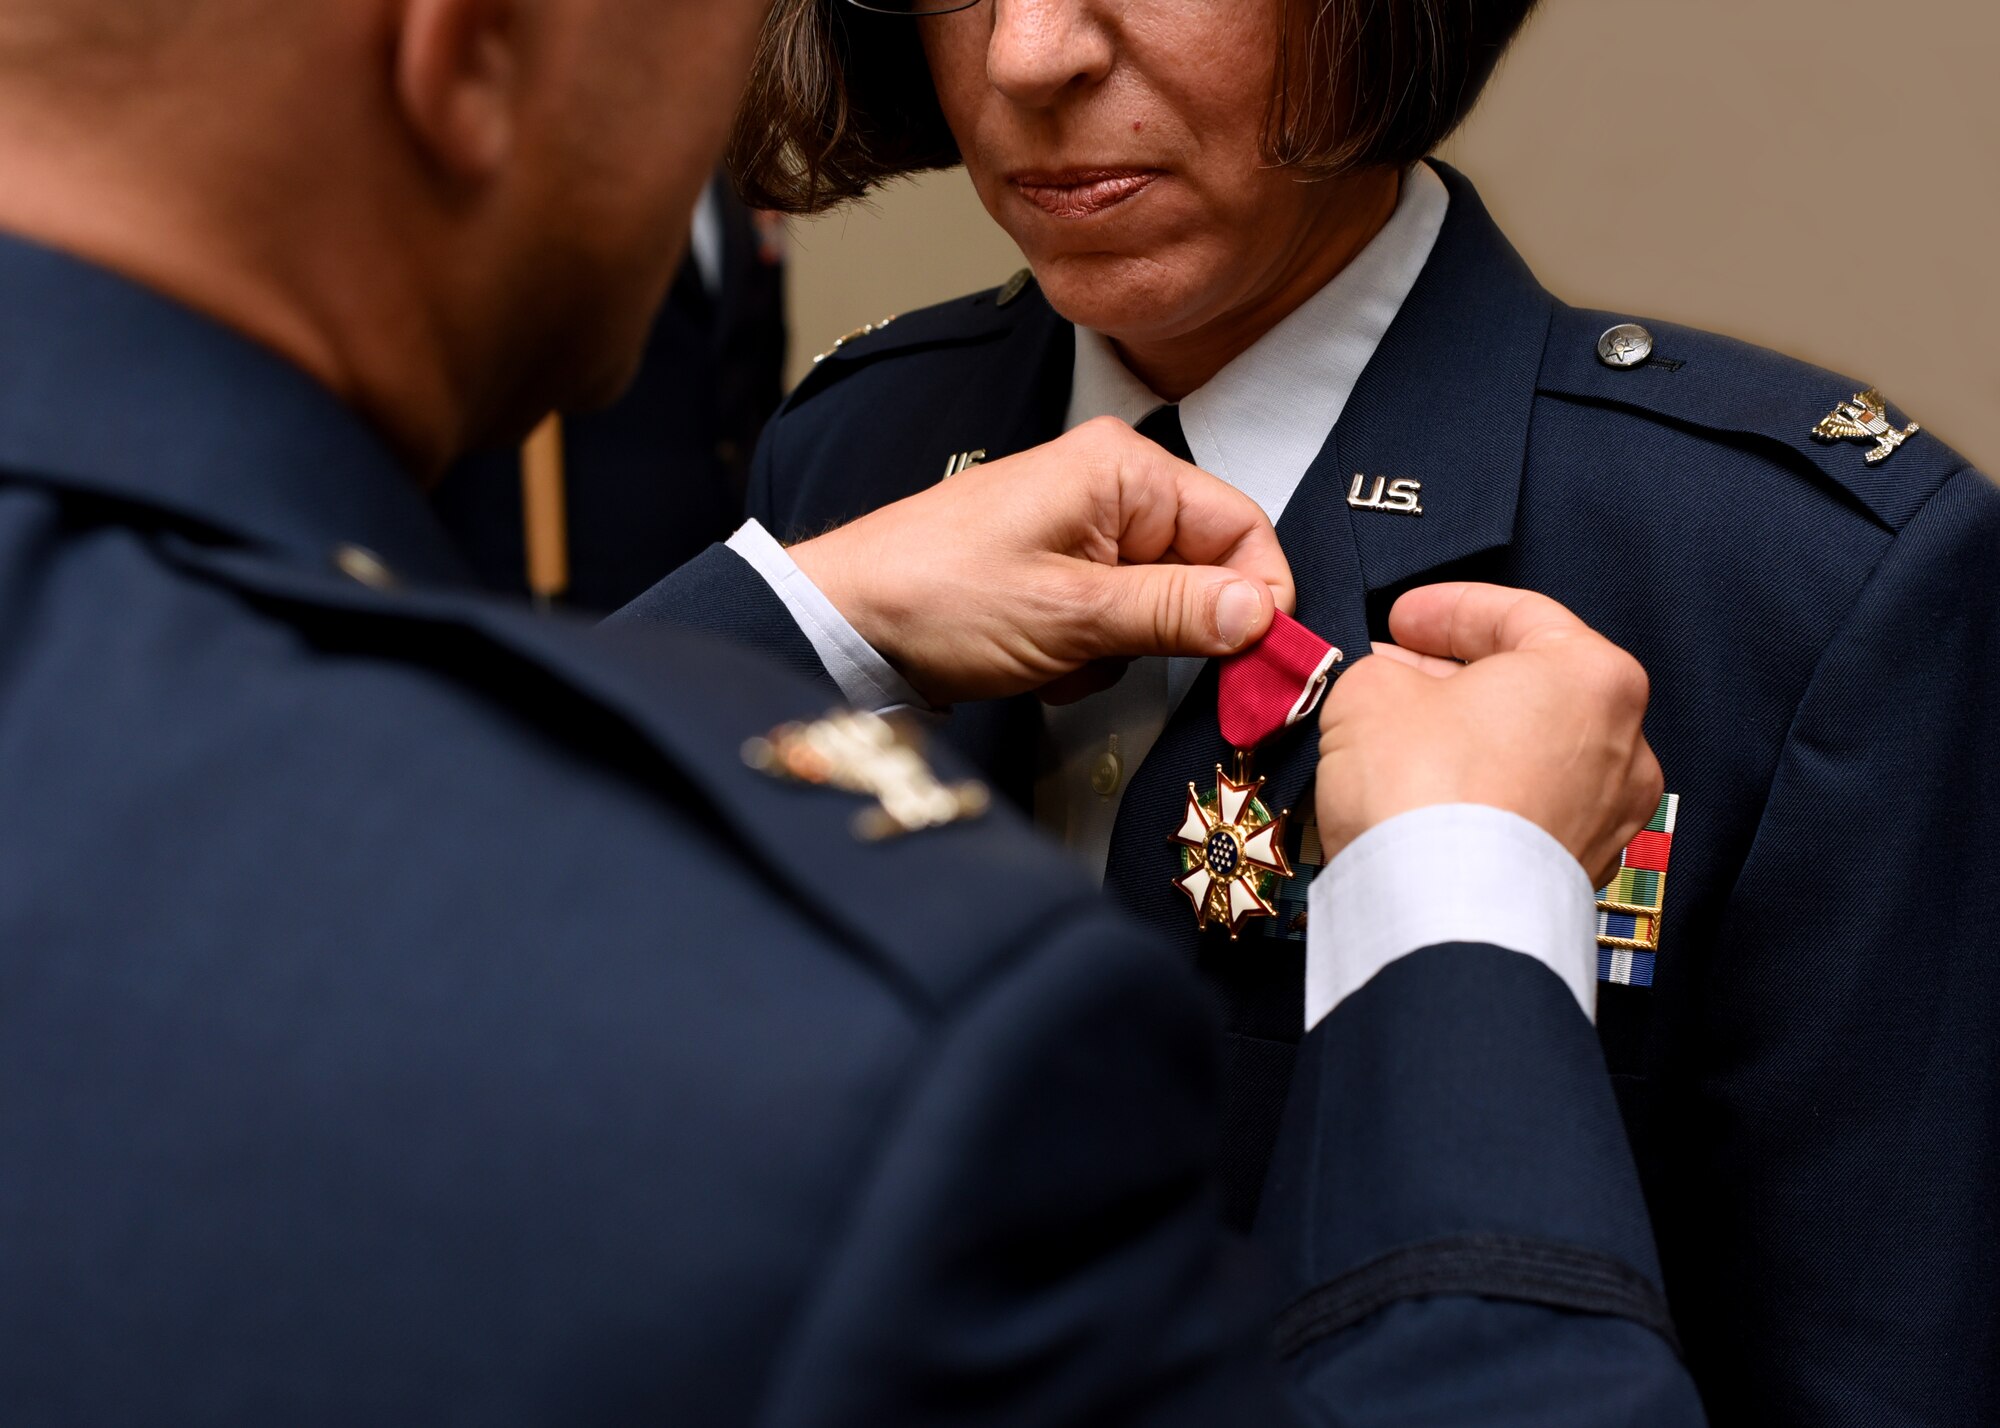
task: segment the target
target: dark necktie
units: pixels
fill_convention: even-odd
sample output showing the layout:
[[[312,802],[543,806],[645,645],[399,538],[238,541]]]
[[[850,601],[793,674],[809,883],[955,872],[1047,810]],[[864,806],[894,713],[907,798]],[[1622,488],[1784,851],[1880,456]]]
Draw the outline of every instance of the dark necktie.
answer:
[[[1139,423],[1136,429],[1139,434],[1148,438],[1182,461],[1195,464],[1188,445],[1176,405],[1167,405],[1158,409]]]

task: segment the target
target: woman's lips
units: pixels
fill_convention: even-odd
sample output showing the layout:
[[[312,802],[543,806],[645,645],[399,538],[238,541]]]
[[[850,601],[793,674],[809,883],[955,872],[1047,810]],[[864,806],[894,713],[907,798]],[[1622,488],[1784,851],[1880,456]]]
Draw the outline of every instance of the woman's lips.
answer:
[[[1104,211],[1132,198],[1152,185],[1159,176],[1159,171],[1122,169],[1020,174],[1010,180],[1025,199],[1053,217],[1068,219],[1084,218]]]

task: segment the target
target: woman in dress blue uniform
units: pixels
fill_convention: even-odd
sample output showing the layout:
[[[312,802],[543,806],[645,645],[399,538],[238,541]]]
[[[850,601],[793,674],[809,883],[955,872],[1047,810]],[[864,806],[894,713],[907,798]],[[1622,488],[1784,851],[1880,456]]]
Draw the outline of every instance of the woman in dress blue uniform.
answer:
[[[1965,1367],[1963,1345],[1996,1341],[2000,1296],[1993,1277],[2000,978],[1983,929],[2000,890],[1993,772],[2000,620],[1981,591],[2000,527],[2000,493],[1863,382],[1664,322],[1571,308],[1544,291],[1487,216],[1470,181],[1426,157],[1462,118],[1531,5],[1523,0],[1397,0],[1371,5],[1191,5],[1172,0],[784,0],[772,20],[733,161],[751,202],[802,212],[830,208],[899,174],[964,162],[984,203],[1033,264],[1006,285],[854,334],[819,363],[766,434],[753,470],[750,510],[781,542],[799,538],[1106,414],[1127,420],[1253,495],[1275,520],[1298,582],[1298,617],[1355,661],[1401,590],[1446,576],[1473,576],[1550,593],[1642,659],[1655,686],[1649,727],[1671,794],[1602,900],[1600,1030],[1658,1222],[1668,1286],[1706,1399],[1720,1421],[1994,1420],[2000,1379]],[[1213,674],[1197,662],[1139,661],[1113,687],[1059,710],[1024,701],[954,710],[955,735],[1135,913],[1178,941],[1221,990],[1231,1028],[1229,1126],[1232,1211],[1254,1215],[1303,1017],[1302,885],[1319,855],[1310,827],[1294,843],[1295,891],[1240,941],[1195,928],[1170,842],[1190,782],[1224,759]],[[1259,756],[1273,806],[1307,806],[1314,745],[1299,731]],[[869,652],[837,628],[819,633],[854,668]]]

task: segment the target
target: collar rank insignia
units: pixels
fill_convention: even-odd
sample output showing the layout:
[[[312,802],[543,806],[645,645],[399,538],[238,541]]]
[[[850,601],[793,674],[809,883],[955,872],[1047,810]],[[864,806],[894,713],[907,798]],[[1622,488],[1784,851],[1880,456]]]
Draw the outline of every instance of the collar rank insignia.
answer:
[[[1231,779],[1218,764],[1214,792],[1202,796],[1190,782],[1183,822],[1171,840],[1179,846],[1182,874],[1174,884],[1192,901],[1200,928],[1216,924],[1227,928],[1233,941],[1251,919],[1274,916],[1278,882],[1294,875],[1284,851],[1286,811],[1273,816],[1258,795],[1265,782]]]
[[[782,780],[809,785],[827,786],[872,797],[877,804],[856,814],[853,827],[856,838],[872,842],[980,817],[990,805],[989,790],[974,780],[952,785],[939,780],[922,754],[915,731],[876,714],[857,711],[839,711],[814,722],[785,724],[767,736],[746,741],[741,754],[747,766]]]
[[[866,324],[838,338],[829,348],[813,357],[812,361],[815,366],[820,365],[852,343],[887,328],[896,321],[896,314],[891,314],[878,322]]]
[[[1888,458],[1910,437],[1918,433],[1919,425],[1913,421],[1899,430],[1891,420],[1879,390],[1871,388],[1842,403],[1813,428],[1812,435],[1818,440],[1829,443],[1845,440],[1875,441],[1876,445],[1864,456],[1867,464],[1876,464]]]
[[[1621,854],[1620,864],[1609,885],[1597,891],[1598,980],[1626,985],[1652,986],[1659,943],[1667,874],[1678,809],[1678,795],[1665,794],[1653,817]]]

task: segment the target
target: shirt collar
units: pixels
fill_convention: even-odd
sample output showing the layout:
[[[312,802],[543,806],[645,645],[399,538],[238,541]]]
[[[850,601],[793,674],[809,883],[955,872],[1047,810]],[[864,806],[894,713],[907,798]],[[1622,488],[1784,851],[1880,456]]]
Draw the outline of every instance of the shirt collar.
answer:
[[[466,569],[415,480],[371,428],[327,389],[277,354],[178,303],[98,266],[18,238],[0,235],[0,433],[0,477],[104,498],[204,537],[238,542],[323,571],[342,545],[365,546],[402,579],[434,584],[465,582]]]
[[[1419,278],[1442,230],[1450,201],[1445,184],[1428,165],[1418,164],[1405,176],[1396,208],[1387,224],[1340,273],[1180,405],[1183,429],[1198,464],[1252,496],[1275,523],[1334,427],[1358,381]],[[1108,337],[1079,327],[1066,430],[1107,414],[1135,425],[1165,403],[1124,366]]]

